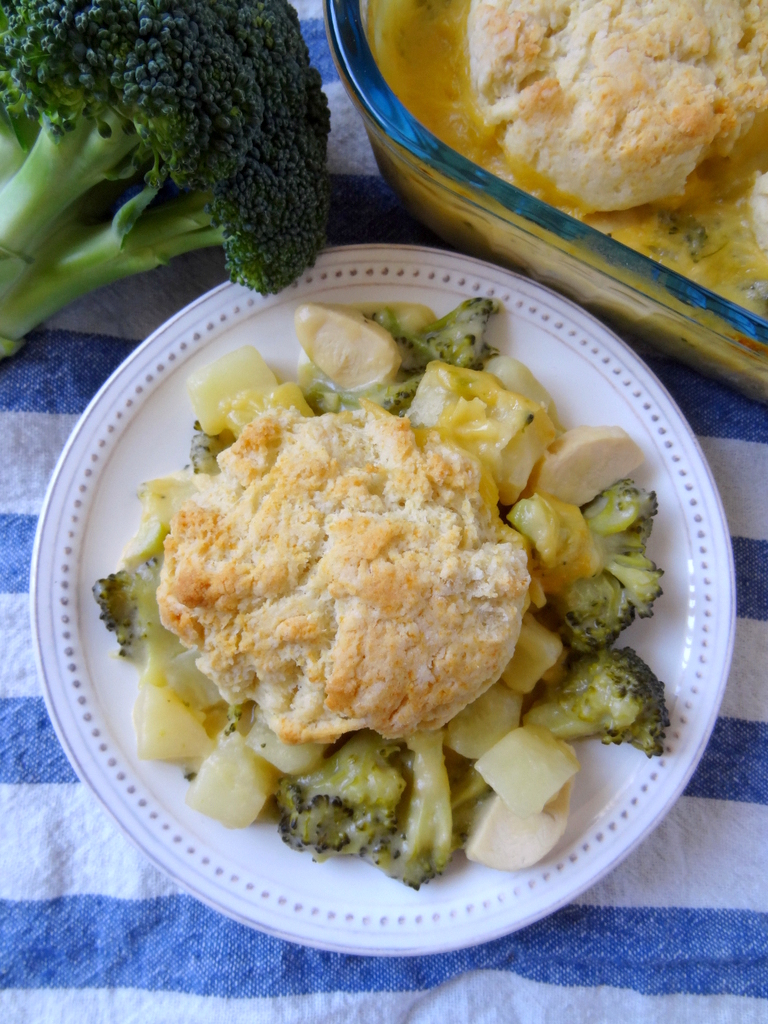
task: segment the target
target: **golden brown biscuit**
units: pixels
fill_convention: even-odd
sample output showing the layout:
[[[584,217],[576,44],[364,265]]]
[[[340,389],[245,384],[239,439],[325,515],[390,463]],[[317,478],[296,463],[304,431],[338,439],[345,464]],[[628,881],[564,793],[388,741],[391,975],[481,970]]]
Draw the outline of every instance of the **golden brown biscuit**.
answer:
[[[587,210],[618,210],[682,193],[688,175],[708,154],[727,154],[738,137],[751,126],[755,113],[768,108],[768,0],[500,0],[472,0],[468,25],[471,77],[483,114],[490,123],[506,126],[503,145],[513,165],[522,163],[547,177],[564,193],[578,198]]]
[[[529,581],[525,554],[517,536],[480,497],[480,471],[473,458],[427,431],[420,446],[408,422],[368,405],[364,410],[306,419],[294,409],[270,409],[245,427],[237,442],[218,458],[222,472],[207,490],[185,504],[171,522],[158,598],[163,624],[200,653],[198,664],[231,703],[252,697],[262,707],[272,728],[285,742],[330,741],[348,731],[370,726],[388,737],[405,737],[419,729],[438,728],[497,679],[514,651]]]

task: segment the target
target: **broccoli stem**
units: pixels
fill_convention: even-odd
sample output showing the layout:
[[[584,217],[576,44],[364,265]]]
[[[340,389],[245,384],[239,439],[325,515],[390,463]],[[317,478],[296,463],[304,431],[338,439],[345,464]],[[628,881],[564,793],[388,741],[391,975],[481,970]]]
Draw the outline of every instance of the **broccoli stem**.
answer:
[[[173,257],[198,248],[222,245],[222,230],[211,226],[210,217],[204,210],[210,196],[195,192],[186,193],[144,212],[126,234],[120,234],[114,222],[86,227],[62,223],[59,229],[42,247],[34,264],[28,266],[2,298],[0,306],[0,356],[6,354],[1,342],[14,343],[33,327],[68,303],[95,288],[167,263]]]
[[[52,222],[56,222],[75,200],[112,173],[118,173],[128,154],[140,144],[137,133],[127,134],[123,129],[124,121],[116,114],[109,112],[102,118],[112,131],[109,138],[102,137],[95,121],[80,117],[72,131],[64,134],[57,142],[47,130],[40,131],[24,162],[0,190],[0,249],[27,262],[38,256],[37,247],[49,232]]]
[[[19,141],[9,118],[2,105],[0,105],[0,186],[15,173],[24,161],[25,153]]]

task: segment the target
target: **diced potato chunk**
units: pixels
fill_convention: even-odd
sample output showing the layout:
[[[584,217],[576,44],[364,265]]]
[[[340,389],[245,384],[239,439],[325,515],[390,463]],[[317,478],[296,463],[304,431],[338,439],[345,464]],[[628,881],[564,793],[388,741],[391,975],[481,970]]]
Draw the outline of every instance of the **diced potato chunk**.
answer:
[[[295,313],[295,330],[302,348],[319,369],[341,387],[349,389],[361,388],[376,382],[388,383],[394,380],[401,362],[399,350],[392,336],[377,323],[350,306],[309,302],[298,306]]]
[[[474,766],[512,812],[522,818],[541,812],[545,805],[581,767],[571,746],[555,737],[544,727],[524,725],[513,730],[480,758]]]
[[[529,482],[530,489],[546,492],[562,501],[579,506],[586,504],[602,491],[617,481],[627,476],[643,462],[644,456],[640,448],[622,428],[617,426],[579,426],[568,431],[554,441],[534,469]]]
[[[185,704],[197,711],[204,711],[222,700],[221,696],[215,684],[196,667],[196,659],[200,654],[195,650],[185,650],[169,660],[165,667],[165,677],[168,684],[177,694]]]
[[[253,346],[244,346],[223,356],[192,374],[187,381],[188,390],[195,415],[205,433],[216,436],[226,428],[233,429],[228,416],[235,398],[250,393],[263,396],[273,391],[278,385],[277,379],[260,354]]]
[[[481,809],[472,827],[465,850],[468,859],[499,870],[514,871],[521,870],[538,862],[552,849],[564,834],[568,818],[572,782],[570,779],[546,805],[540,813],[523,818],[513,813],[499,796],[492,797]]]
[[[554,400],[547,390],[538,380],[527,366],[515,358],[505,355],[497,355],[487,362],[484,369],[498,378],[506,389],[526,397],[542,405],[557,428],[560,429]]]
[[[272,765],[260,758],[248,747],[240,734],[236,731],[229,735],[221,737],[216,748],[203,763],[187,791],[186,802],[191,808],[219,821],[229,828],[245,828],[255,820],[269,796],[274,792],[278,774]]]
[[[512,658],[502,673],[502,679],[510,689],[519,694],[530,693],[543,674],[557,662],[563,647],[560,637],[543,626],[528,612],[524,617],[518,641]]]
[[[297,774],[313,770],[321,761],[326,745],[319,743],[287,744],[281,741],[258,713],[246,738],[246,745],[264,759],[273,765],[280,773]]]
[[[459,445],[476,456],[495,483],[498,498],[506,504],[512,504],[526,485],[532,468],[555,437],[555,427],[540,403],[508,391],[489,373],[461,368],[437,361],[428,364],[408,414],[412,425],[436,428],[443,439]]]
[[[446,727],[445,745],[467,758],[473,760],[480,757],[505,735],[519,724],[522,701],[522,697],[498,682],[455,716]]]
[[[211,752],[213,745],[198,717],[181,700],[174,690],[167,686],[157,686],[146,684],[141,686],[133,711],[133,723],[136,734],[138,755],[140,759],[182,760],[205,757]]]

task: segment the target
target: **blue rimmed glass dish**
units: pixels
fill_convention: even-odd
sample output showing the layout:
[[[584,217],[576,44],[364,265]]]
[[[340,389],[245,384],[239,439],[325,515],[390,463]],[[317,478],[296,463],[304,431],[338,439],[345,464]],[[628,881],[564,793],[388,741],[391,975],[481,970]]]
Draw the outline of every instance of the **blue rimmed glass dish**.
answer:
[[[362,116],[381,172],[411,213],[460,250],[522,271],[573,298],[619,329],[708,374],[722,378],[752,396],[768,402],[768,321],[661,265],[475,165],[424,128],[396,98],[376,64],[369,45],[366,0],[325,0],[326,21],[332,54],[345,87]]]

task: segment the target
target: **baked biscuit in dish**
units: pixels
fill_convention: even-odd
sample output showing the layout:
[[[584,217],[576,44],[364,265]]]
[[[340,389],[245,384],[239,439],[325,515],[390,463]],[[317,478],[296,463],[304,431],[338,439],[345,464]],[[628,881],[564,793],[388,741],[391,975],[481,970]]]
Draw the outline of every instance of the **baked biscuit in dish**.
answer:
[[[481,469],[471,456],[427,430],[415,434],[408,422],[366,402],[362,410],[307,418],[294,409],[272,409],[257,416],[219,459],[221,471],[208,488],[186,503],[172,520],[157,597],[163,624],[199,653],[198,665],[231,704],[250,697],[259,703],[272,729],[286,742],[331,741],[348,731],[369,727],[388,737],[406,737],[418,730],[438,728],[495,682],[513,654],[529,583],[526,554],[518,537],[481,496]]]
[[[752,123],[756,113],[768,108],[768,0],[675,0],[472,0],[468,25],[471,80],[482,112],[488,122],[506,126],[502,144],[511,163],[533,168],[589,210],[619,210],[682,194],[688,175],[703,159],[714,154],[725,155]]]

